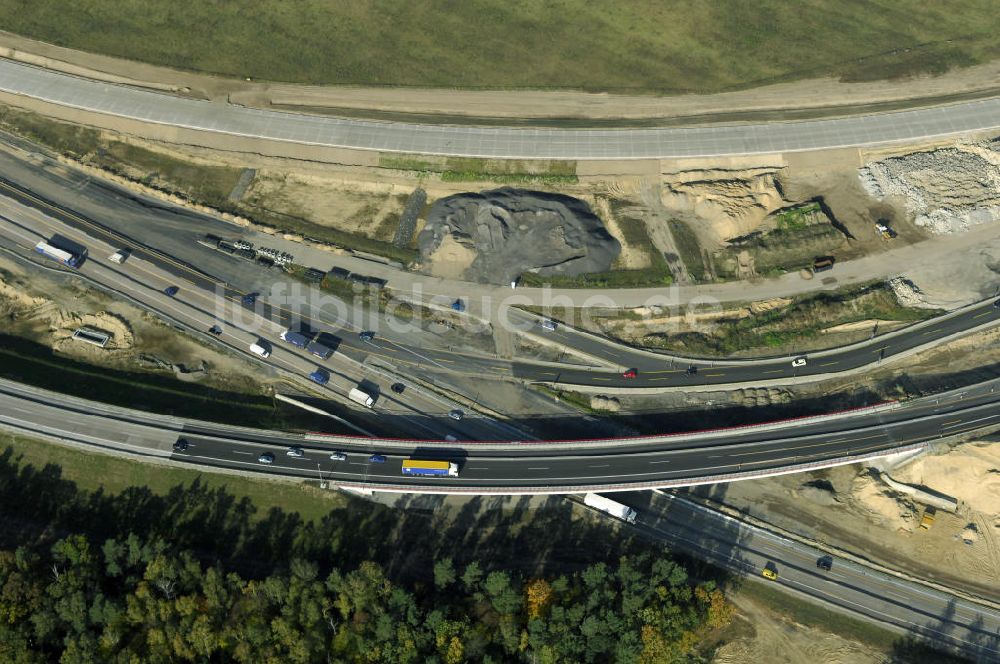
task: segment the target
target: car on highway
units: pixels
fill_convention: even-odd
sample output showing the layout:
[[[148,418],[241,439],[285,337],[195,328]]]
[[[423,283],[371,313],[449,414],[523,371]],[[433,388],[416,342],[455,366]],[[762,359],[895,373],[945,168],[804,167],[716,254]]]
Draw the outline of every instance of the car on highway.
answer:
[[[773,581],[778,579],[778,570],[773,562],[768,562],[763,569],[761,573],[763,577]]]
[[[266,358],[270,356],[271,352],[270,344],[268,342],[259,339],[258,341],[250,345],[249,350],[262,358]]]
[[[179,291],[179,286],[169,286],[163,290],[164,294],[171,297],[175,296]]]
[[[405,385],[400,382],[391,384],[390,388],[394,393],[398,394],[402,394],[405,389]]]
[[[274,460],[274,455],[268,452],[266,452],[259,455],[257,459],[258,463],[265,464],[272,464]]]
[[[370,343],[374,342],[375,334],[373,331],[363,331],[359,333],[359,338],[363,341]]]
[[[690,365],[685,371],[686,375],[691,376],[695,376],[698,372],[698,367],[694,365]]]
[[[807,362],[807,357],[797,357],[792,362],[792,367],[799,367],[806,366]]]
[[[330,377],[329,373],[325,369],[318,368],[307,376],[314,382],[320,385],[324,385],[328,383]]]
[[[994,307],[1000,309],[1000,298],[993,303],[993,305]]]
[[[252,292],[244,295],[241,299],[242,304],[245,306],[250,307],[254,305],[259,295],[260,294],[256,292]]]
[[[335,451],[329,455],[329,459],[333,461],[347,461],[347,456],[344,452]]]
[[[557,323],[550,319],[543,319],[539,322],[539,326],[546,330],[551,331],[555,331],[557,328]]]
[[[638,370],[634,368],[630,368],[622,373],[622,377],[626,379],[632,379],[636,378],[638,374]]]
[[[816,564],[817,568],[827,571],[830,571],[832,568],[833,560],[833,556],[823,556],[818,559]]]
[[[222,327],[216,324],[209,328],[209,332],[214,335],[219,336],[223,333]]]
[[[131,253],[131,249],[125,248],[117,251],[109,257],[109,261],[118,264],[122,264],[127,260]]]
[[[387,459],[385,456],[378,454],[372,454],[368,460],[371,463],[386,463]]]
[[[462,420],[464,416],[464,412],[459,409],[454,409],[448,412],[448,416],[455,420]]]
[[[185,438],[180,438],[174,442],[172,447],[175,452],[179,452],[186,451],[189,447],[189,443]]]
[[[301,447],[296,446],[292,446],[287,449],[286,454],[287,456],[295,458],[300,458],[304,456],[304,452]]]

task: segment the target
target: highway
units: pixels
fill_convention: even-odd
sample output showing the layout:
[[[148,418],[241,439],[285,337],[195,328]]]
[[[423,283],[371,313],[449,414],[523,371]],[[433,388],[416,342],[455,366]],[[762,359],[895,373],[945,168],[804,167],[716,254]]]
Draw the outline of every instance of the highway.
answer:
[[[901,633],[918,636],[942,649],[951,649],[978,662],[996,662],[1000,657],[1000,611],[939,589],[885,573],[868,566],[834,555],[830,557],[832,565],[829,571],[818,568],[817,561],[829,552],[757,527],[670,493],[644,492],[633,494],[615,494],[614,499],[635,508],[639,514],[635,529],[651,540],[664,542],[669,549],[706,560],[737,575],[758,583],[775,585],[782,590],[825,604],[835,610],[886,626]],[[778,571],[778,578],[772,582],[763,578],[760,573],[768,562]]]
[[[295,300],[296,318],[333,339],[338,351],[360,362],[378,361],[405,372],[480,374],[494,378],[604,389],[676,388],[797,381],[860,369],[979,326],[1000,324],[1000,311],[992,300],[852,346],[809,354],[807,365],[793,368],[792,357],[745,360],[691,360],[627,347],[563,325],[552,331],[541,330],[537,317],[515,308],[506,309],[508,320],[531,336],[576,350],[598,359],[578,365],[500,359],[477,351],[442,348],[442,338],[403,321],[395,325],[386,324],[377,312],[364,312],[348,305],[328,306],[337,299],[324,293]],[[17,168],[19,162],[0,152],[0,163],[25,183],[0,179],[0,230],[21,220],[22,231],[29,228],[38,234],[33,239],[22,233],[21,248],[30,248],[37,240],[58,232],[85,245],[99,241],[104,248],[134,247],[134,257],[148,262],[184,286],[185,292],[203,291],[208,312],[218,308],[216,294],[233,299],[249,291],[263,292],[257,314],[274,323],[272,333],[293,324],[293,311],[281,301],[292,293],[287,277],[206,248],[195,241],[207,231],[233,235],[233,228],[217,220],[153,202],[90,181],[66,179],[43,169]],[[357,335],[362,328],[379,332],[371,344],[361,341]],[[54,203],[26,188],[30,184],[60,199]],[[638,368],[636,379],[623,379],[622,369]],[[90,261],[101,262],[105,257],[95,250]],[[312,293],[314,289],[296,284],[302,294]],[[65,207],[72,200],[82,211]],[[686,371],[692,365],[698,367],[697,374]]]
[[[589,130],[578,129],[502,128],[411,124],[344,119],[255,109],[190,99],[71,76],[7,60],[0,60],[0,91],[67,107],[141,122],[252,139],[314,146],[388,152],[491,158],[593,160],[646,159],[759,154],[889,144],[1000,128],[1000,99],[989,99],[914,110],[822,120],[674,128]]]
[[[444,416],[458,404],[402,380],[408,387],[402,395],[390,391],[389,384],[399,381],[397,377],[364,364],[363,358],[352,357],[341,349],[325,362],[277,339],[285,326],[239,304],[238,299],[224,297],[215,283],[204,280],[197,284],[188,280],[173,298],[164,294],[164,288],[178,283],[177,275],[162,268],[162,261],[150,261],[142,251],[135,251],[121,267],[113,264],[106,259],[121,246],[88,236],[85,242],[92,255],[77,271],[113,292],[126,296],[169,321],[176,321],[207,338],[206,331],[214,324],[220,324],[223,333],[212,339],[253,360],[281,370],[304,391],[345,400],[344,395],[362,380],[379,392],[378,413],[355,409],[348,416],[353,425],[337,419],[363,433],[382,430],[387,421],[432,439],[453,435],[465,437],[491,437],[522,436],[522,432],[504,423],[496,422],[472,412],[460,423]],[[40,238],[65,229],[53,227],[51,220],[32,208],[8,208],[0,198],[0,239],[4,246],[17,248],[27,255],[33,255],[30,249]],[[249,354],[248,347],[262,337],[270,342],[273,354],[265,360]],[[330,382],[321,388],[304,377],[318,367],[328,370]],[[42,266],[58,266],[39,256]],[[11,220],[15,215],[22,223]]]
[[[1000,426],[1000,378],[936,396],[824,416],[713,431],[631,438],[560,441],[441,442],[437,441],[295,434],[241,429],[202,422],[179,422],[174,418],[96,406],[90,402],[4,381],[0,382],[0,426],[73,440],[88,432],[87,443],[114,448],[117,439],[148,448],[148,453],[200,465],[304,478],[318,476],[342,486],[370,490],[467,494],[568,493],[590,490],[615,491],[711,483],[827,466],[918,448],[928,442],[957,438]],[[459,478],[422,478],[401,476],[401,461],[410,457],[447,459],[460,463]],[[273,465],[260,465],[255,459],[266,451],[276,456]],[[188,441],[188,450],[172,452],[170,445],[180,437]],[[293,444],[303,447],[303,457],[287,456],[284,451]],[[328,458],[334,450],[348,454],[346,462]],[[386,463],[369,463],[369,454],[384,454]]]

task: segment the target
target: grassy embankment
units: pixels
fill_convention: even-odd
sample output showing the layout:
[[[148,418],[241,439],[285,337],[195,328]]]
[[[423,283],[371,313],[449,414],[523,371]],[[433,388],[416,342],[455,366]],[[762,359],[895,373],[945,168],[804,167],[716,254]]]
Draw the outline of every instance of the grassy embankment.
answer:
[[[20,337],[0,334],[0,376],[40,388],[87,398],[104,403],[168,415],[239,425],[289,430],[306,430],[329,425],[328,420],[280,407],[270,397],[244,392],[229,392],[194,383],[181,382],[169,374],[137,371],[124,371],[88,364],[69,358],[55,355],[50,348]]]
[[[241,169],[227,166],[205,164],[186,160],[107,137],[97,130],[48,119],[40,115],[0,106],[0,127],[72,158],[166,192],[177,194],[189,200],[221,210],[248,217],[261,224],[347,248],[381,255],[406,263],[416,259],[416,253],[413,249],[396,247],[390,242],[354,234],[261,206],[232,201],[228,199],[241,173]],[[393,229],[383,229],[383,235],[394,233]]]
[[[706,356],[725,355],[756,349],[771,350],[793,346],[802,340],[816,338],[825,329],[840,325],[867,320],[915,322],[939,315],[939,311],[904,307],[899,304],[890,288],[881,282],[844,289],[836,292],[812,294],[794,299],[790,305],[741,318],[723,319],[714,324],[708,333],[691,332],[669,335],[649,335],[644,340],[644,345]]]
[[[747,316],[737,315],[740,310],[732,308],[733,316],[703,323],[704,332],[652,333],[643,338],[639,345],[705,357],[730,355],[739,351],[767,350],[771,351],[794,345],[804,339],[816,339],[826,328],[866,320],[915,322],[939,315],[941,311],[901,307],[889,287],[879,281],[830,292],[800,296],[786,306]],[[537,314],[549,316],[576,326],[584,326],[583,312],[578,309],[556,309],[548,312],[539,307],[522,307]],[[592,320],[607,319],[641,322],[644,318],[635,312],[599,310],[591,313]]]
[[[379,167],[389,169],[409,171],[417,173],[436,174],[445,182],[477,182],[486,181],[506,185],[546,184],[551,185],[578,183],[575,161],[534,161],[405,155],[379,155]]]
[[[367,2],[299,3],[265,0],[254,3],[254,20],[249,21],[241,3],[190,3],[179,0],[152,0],[142,5],[142,12],[124,11],[116,0],[67,3],[62,0],[0,0],[5,30],[68,47],[166,66],[233,76],[307,83],[476,88],[546,88],[671,93],[714,92],[804,78],[831,76],[854,80],[872,80],[935,73],[1000,57],[1000,43],[995,39],[996,5],[990,0],[957,0],[941,3],[800,0],[791,12],[785,0],[709,3],[673,2],[591,3],[580,0],[552,3],[470,0],[444,5],[393,0],[379,2],[375,11]]]
[[[0,434],[0,455],[8,449],[22,466],[30,465],[37,469],[59,467],[59,477],[75,484],[82,491],[102,491],[107,494],[118,494],[132,487],[143,487],[159,496],[166,496],[177,487],[197,483],[207,491],[220,490],[230,494],[236,502],[245,499],[251,500],[257,509],[251,513],[254,519],[266,518],[269,510],[275,508],[298,513],[305,521],[318,520],[347,501],[341,493],[324,491],[310,485],[260,480],[183,468],[155,465],[71,448],[41,440],[7,434]]]

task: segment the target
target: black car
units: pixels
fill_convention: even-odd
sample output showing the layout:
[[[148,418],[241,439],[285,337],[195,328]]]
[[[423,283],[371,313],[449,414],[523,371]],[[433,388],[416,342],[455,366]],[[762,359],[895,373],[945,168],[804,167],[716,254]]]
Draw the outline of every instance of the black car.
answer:
[[[163,292],[168,296],[172,297],[176,295],[179,291],[179,287],[175,286],[170,286],[165,288]]]
[[[182,452],[187,450],[189,446],[188,440],[182,438],[178,438],[173,444],[173,450],[176,452]]]
[[[697,374],[698,370],[697,366],[693,365],[692,365],[687,368],[686,373],[687,375],[692,376]]]
[[[375,337],[375,333],[372,331],[363,331],[359,334],[359,338],[363,341],[372,343]]]
[[[995,301],[993,305],[994,307],[1000,309],[1000,299],[999,299]]]
[[[223,331],[221,327],[218,325],[213,325],[210,329],[209,327],[209,332],[214,335],[219,336],[221,335]]]
[[[829,572],[832,568],[833,559],[832,556],[823,556],[818,559],[816,564],[818,568]]]
[[[249,307],[254,305],[259,294],[259,293],[254,292],[252,293],[248,293],[243,296],[241,300],[243,305]]]
[[[402,394],[405,389],[405,385],[402,383],[397,382],[397,383],[392,384],[390,388],[394,393],[398,394]]]

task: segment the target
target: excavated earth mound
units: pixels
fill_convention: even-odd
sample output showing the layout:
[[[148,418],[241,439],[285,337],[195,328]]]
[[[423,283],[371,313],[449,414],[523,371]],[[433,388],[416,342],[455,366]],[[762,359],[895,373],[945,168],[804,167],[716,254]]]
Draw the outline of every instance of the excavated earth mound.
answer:
[[[434,274],[447,272],[449,267],[442,264],[453,252],[438,251],[457,242],[476,256],[463,271],[462,278],[485,283],[508,284],[527,271],[545,275],[575,275],[609,270],[621,250],[620,243],[608,233],[601,221],[584,201],[564,195],[507,188],[501,188],[477,193],[465,193],[439,199],[429,212],[426,224],[417,239],[423,261]]]
[[[914,153],[873,162],[858,171],[863,186],[874,197],[880,200],[891,198],[901,199],[908,213],[915,217],[915,223],[937,234],[960,232],[976,225],[1000,220],[1000,140],[973,144],[964,144],[954,147]]]

